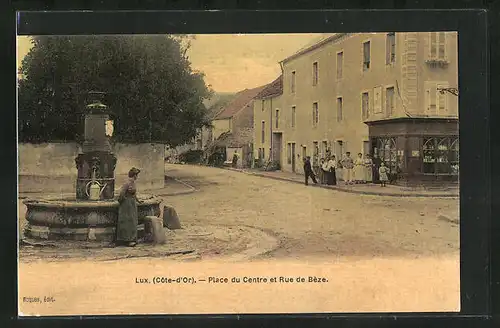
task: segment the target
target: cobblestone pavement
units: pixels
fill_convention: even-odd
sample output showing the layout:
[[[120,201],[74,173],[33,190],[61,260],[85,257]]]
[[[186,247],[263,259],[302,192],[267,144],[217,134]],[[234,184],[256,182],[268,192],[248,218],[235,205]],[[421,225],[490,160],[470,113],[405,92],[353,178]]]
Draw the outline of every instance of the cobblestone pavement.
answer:
[[[304,258],[329,256],[372,257],[402,256],[409,257],[449,255],[458,257],[459,243],[459,206],[458,199],[448,198],[403,198],[355,194],[319,188],[244,174],[239,172],[208,167],[183,165],[167,165],[167,174],[190,184],[200,191],[196,193],[164,199],[176,208],[182,221],[215,224],[247,225],[265,229],[279,236],[281,241],[281,248],[267,256],[271,258]]]

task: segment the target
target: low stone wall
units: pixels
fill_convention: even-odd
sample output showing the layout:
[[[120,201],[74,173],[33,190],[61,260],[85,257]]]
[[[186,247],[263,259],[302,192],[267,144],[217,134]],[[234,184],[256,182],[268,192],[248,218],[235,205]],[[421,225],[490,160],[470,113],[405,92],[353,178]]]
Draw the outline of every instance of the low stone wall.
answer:
[[[20,191],[51,190],[75,191],[76,170],[75,158],[82,149],[77,143],[55,143],[33,144],[22,143],[18,145],[19,187]],[[116,190],[128,179],[128,171],[133,166],[139,168],[141,172],[138,184],[140,189],[145,190],[162,188],[164,184],[164,144],[122,144],[118,143],[113,145],[113,151],[117,158],[117,164],[115,172],[116,184]]]

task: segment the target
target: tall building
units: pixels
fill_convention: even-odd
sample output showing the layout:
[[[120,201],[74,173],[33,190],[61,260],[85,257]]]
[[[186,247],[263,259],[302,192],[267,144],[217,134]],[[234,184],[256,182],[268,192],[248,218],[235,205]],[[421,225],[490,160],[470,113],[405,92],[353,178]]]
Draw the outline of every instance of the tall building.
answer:
[[[348,151],[355,157],[357,153],[368,154],[377,153],[402,183],[431,180],[455,180],[458,176],[458,98],[455,92],[458,87],[458,61],[457,34],[453,32],[417,32],[413,33],[339,33],[301,50],[280,62],[283,72],[283,90],[277,102],[279,114],[279,127],[275,128],[271,125],[272,114],[267,119],[255,116],[255,126],[272,126],[272,151],[269,156],[280,153],[272,159],[280,162],[282,169],[286,171],[302,173],[302,159],[306,156],[311,156],[314,165],[329,152],[341,159]],[[254,142],[254,149],[268,147],[257,138]]]

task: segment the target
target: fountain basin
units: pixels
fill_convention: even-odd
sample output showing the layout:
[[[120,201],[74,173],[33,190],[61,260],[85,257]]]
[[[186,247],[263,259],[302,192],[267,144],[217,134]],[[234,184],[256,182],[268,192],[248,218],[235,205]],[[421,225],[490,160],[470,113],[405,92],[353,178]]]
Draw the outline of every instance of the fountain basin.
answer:
[[[28,199],[22,202],[27,206],[26,218],[27,224],[24,233],[25,237],[37,240],[62,240],[85,241],[107,241],[112,242],[115,238],[119,204],[116,199],[107,201],[84,201],[78,200],[74,197],[63,197]],[[161,199],[151,195],[138,195],[138,199],[142,202],[138,204],[138,237],[141,238],[144,234],[144,226],[143,221],[146,216],[159,216],[161,211],[160,208]]]

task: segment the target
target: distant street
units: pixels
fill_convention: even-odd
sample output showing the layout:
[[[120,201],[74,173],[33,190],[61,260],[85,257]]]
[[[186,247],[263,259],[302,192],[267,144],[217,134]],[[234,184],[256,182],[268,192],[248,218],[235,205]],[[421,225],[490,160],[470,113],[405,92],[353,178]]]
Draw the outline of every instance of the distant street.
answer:
[[[327,258],[334,257],[390,257],[395,256],[412,258],[422,256],[458,256],[459,244],[459,226],[448,221],[458,219],[459,215],[458,200],[442,198],[405,198],[361,195],[323,189],[248,175],[243,173],[201,166],[177,165],[166,165],[166,174],[190,184],[199,189],[197,193],[168,198],[164,201],[177,209],[182,221],[190,222],[231,225],[246,225],[266,230],[279,236],[282,242],[282,247],[266,256],[273,258],[309,259],[313,257]]]

